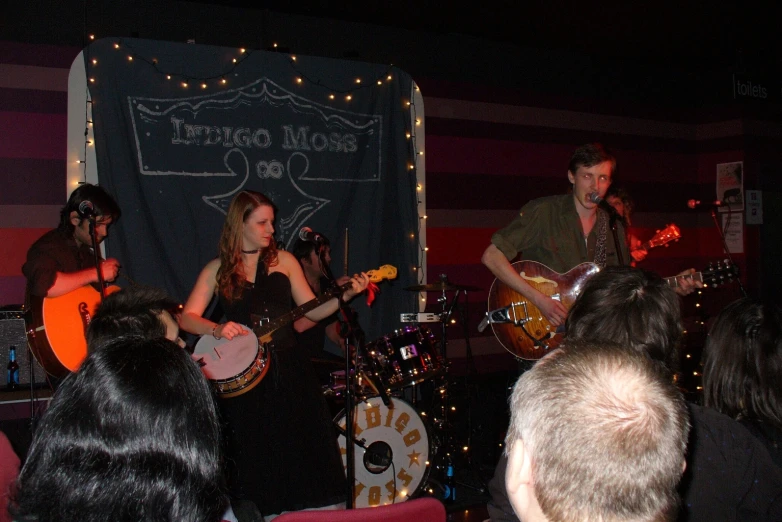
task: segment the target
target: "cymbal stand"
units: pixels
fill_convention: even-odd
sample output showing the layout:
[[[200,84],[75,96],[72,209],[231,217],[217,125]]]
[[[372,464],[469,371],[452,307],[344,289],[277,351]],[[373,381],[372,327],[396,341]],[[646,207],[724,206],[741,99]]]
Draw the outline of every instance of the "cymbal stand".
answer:
[[[448,417],[448,413],[450,409],[449,386],[449,363],[447,355],[447,328],[455,306],[458,300],[461,290],[456,290],[453,299],[449,304],[445,288],[449,282],[446,274],[441,274],[440,279],[443,283],[443,289],[438,301],[441,305],[442,309],[440,316],[440,320],[442,329],[441,346],[441,350],[445,371],[442,379],[442,383],[439,388],[441,411],[440,410],[441,419],[439,423],[435,417],[435,424],[439,426],[443,443],[439,450],[444,450],[446,454],[453,453],[453,439],[451,426]]]

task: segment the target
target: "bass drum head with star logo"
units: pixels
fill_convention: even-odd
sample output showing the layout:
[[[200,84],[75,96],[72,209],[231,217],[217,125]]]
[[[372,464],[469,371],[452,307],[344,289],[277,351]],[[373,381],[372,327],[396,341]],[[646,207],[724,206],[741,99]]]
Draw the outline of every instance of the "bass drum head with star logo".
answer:
[[[355,478],[355,508],[372,507],[402,502],[416,495],[424,486],[430,470],[429,460],[431,451],[430,437],[425,423],[412,406],[397,398],[390,398],[391,408],[386,406],[378,396],[358,403],[354,410],[354,439],[363,443],[364,447],[354,444]],[[343,432],[338,438],[344,466],[347,471],[346,440]],[[334,420],[343,431],[346,427],[346,417],[344,411]]]

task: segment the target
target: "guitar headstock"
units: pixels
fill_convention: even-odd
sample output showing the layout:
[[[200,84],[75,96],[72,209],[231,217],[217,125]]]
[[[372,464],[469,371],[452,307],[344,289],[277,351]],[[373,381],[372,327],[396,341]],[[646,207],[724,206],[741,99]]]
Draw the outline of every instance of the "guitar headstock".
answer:
[[[727,259],[719,261],[710,263],[709,264],[706,269],[701,272],[701,276],[704,286],[711,286],[715,287],[730,282],[739,277],[739,268]]]
[[[679,227],[674,224],[669,224],[664,229],[660,230],[647,242],[650,248],[662,246],[667,244],[672,241],[678,241],[681,237],[681,233]]]
[[[397,276],[397,268],[392,265],[382,265],[376,270],[371,270],[366,272],[369,277],[371,282],[378,283],[386,279],[395,279]]]

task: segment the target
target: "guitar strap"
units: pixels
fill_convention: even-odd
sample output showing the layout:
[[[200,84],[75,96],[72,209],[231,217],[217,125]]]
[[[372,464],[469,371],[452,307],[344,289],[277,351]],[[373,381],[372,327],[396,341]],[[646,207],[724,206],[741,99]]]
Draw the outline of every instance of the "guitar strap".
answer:
[[[594,263],[600,267],[601,269],[605,267],[606,263],[606,245],[608,225],[608,213],[598,211],[597,232],[597,240],[595,250],[595,254]]]

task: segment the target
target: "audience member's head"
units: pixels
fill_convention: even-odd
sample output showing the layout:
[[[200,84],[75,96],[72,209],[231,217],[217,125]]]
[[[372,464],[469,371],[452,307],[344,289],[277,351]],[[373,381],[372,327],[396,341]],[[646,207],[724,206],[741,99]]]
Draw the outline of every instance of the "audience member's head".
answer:
[[[130,287],[107,295],[96,310],[87,331],[87,344],[90,351],[94,350],[121,337],[133,335],[149,339],[163,337],[179,343],[179,327],[176,319],[182,307],[161,290],[151,287]]]
[[[588,279],[569,312],[565,327],[567,340],[594,341],[607,340],[646,354],[655,360],[663,362],[672,372],[678,369],[678,347],[682,333],[679,298],[666,282],[657,274],[641,269],[624,266],[607,267]]]
[[[169,340],[129,337],[106,345],[88,355],[79,371],[68,376],[59,388],[35,433],[33,441],[19,478],[15,509],[16,519],[47,521],[217,521],[225,511],[228,501],[222,475],[221,439],[216,408],[208,382],[186,352]]]
[[[553,352],[519,378],[510,400],[511,420],[507,436],[508,466],[506,474],[507,491],[516,514],[525,522],[564,521],[638,522],[672,520],[677,513],[678,499],[676,487],[683,473],[689,423],[685,403],[666,370],[642,354],[606,343],[566,343],[563,349]]]
[[[704,349],[703,390],[705,405],[715,409],[735,419],[742,420],[758,421],[782,428],[782,309],[776,304],[766,303],[750,298],[744,298],[727,305],[716,318],[710,330]]]

